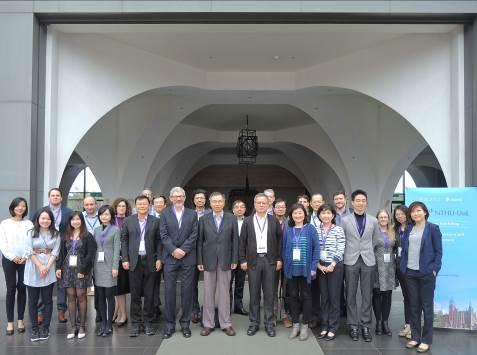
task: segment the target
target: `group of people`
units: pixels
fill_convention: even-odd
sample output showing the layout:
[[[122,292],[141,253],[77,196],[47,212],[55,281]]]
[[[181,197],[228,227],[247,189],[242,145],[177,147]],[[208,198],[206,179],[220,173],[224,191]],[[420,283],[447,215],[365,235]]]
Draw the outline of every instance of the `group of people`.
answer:
[[[190,323],[202,322],[201,336],[207,336],[218,327],[228,336],[236,335],[231,319],[232,312],[249,316],[248,336],[258,333],[262,319],[266,334],[274,338],[277,320],[290,328],[289,339],[307,340],[310,328],[320,327],[318,337],[330,341],[337,337],[341,313],[346,313],[349,336],[354,340],[371,341],[372,311],[375,316],[375,335],[392,335],[389,324],[392,291],[399,284],[403,293],[405,324],[398,335],[409,338],[406,347],[425,353],[432,345],[434,281],[441,267],[442,239],[438,226],[428,222],[429,211],[423,202],[414,202],[408,207],[402,205],[395,208],[392,217],[384,208],[374,216],[367,213],[368,196],[364,190],[355,190],[351,195],[352,212],[347,206],[344,191],[333,193],[333,204],[326,203],[322,194],[300,195],[290,207],[270,189],[255,195],[253,209],[248,216],[244,200],[233,201],[232,213],[225,211],[226,199],[222,193],[197,190],[192,197],[195,209],[185,208],[186,193],[180,186],[170,189],[169,200],[164,196],[154,196],[148,188],[135,198],[133,209],[127,199],[120,198],[97,209],[97,201],[91,196],[84,198],[84,212],[74,212],[62,205],[62,193],[57,187],[48,192],[49,204],[34,213],[30,222],[27,201],[20,197],[13,199],[9,208],[11,217],[0,223],[0,248],[7,289],[7,335],[14,334],[15,293],[17,296],[17,332],[25,332],[24,315],[27,291],[33,341],[48,339],[53,306],[53,286],[57,285],[58,321],[65,322],[65,310],[69,313],[68,339],[86,337],[87,289],[94,284],[98,326],[96,335],[106,337],[113,333],[113,321],[120,327],[127,323],[126,293],[130,293],[130,336],[155,335],[153,323],[161,313],[160,287],[162,274],[164,282],[164,339],[170,338],[176,330],[176,283],[180,280],[181,317],[179,321],[181,332],[188,339],[191,335]],[[246,276],[250,293],[249,312],[243,306],[243,290]],[[201,272],[204,279],[202,309],[198,299],[198,283]],[[358,287],[361,294],[361,309],[357,305]]]

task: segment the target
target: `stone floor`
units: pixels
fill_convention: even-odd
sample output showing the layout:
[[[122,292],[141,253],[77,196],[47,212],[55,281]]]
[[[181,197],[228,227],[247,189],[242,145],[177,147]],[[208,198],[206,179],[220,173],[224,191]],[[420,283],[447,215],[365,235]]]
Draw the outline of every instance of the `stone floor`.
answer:
[[[142,335],[137,338],[129,338],[127,327],[119,328],[115,327],[113,336],[109,338],[99,338],[94,335],[95,325],[93,321],[94,310],[92,306],[93,299],[89,296],[88,336],[84,339],[66,340],[67,325],[56,322],[56,311],[54,312],[50,338],[47,342],[31,343],[29,339],[29,329],[24,335],[16,333],[12,336],[6,336],[4,330],[6,326],[3,273],[1,273],[0,280],[2,287],[0,298],[0,354],[18,355],[63,354],[73,355],[96,354],[112,354],[116,355],[131,354],[139,355],[143,354],[150,355],[158,353],[161,342],[162,324],[158,324],[157,335],[148,337]],[[312,338],[316,351],[311,353],[318,355],[320,351],[316,344],[320,345],[325,355],[389,355],[414,354],[416,351],[404,349],[405,341],[398,338],[397,334],[403,322],[402,309],[402,300],[399,289],[393,293],[393,303],[390,321],[393,332],[393,337],[385,336],[374,337],[373,342],[367,344],[363,341],[353,342],[345,333],[344,321],[339,336],[332,342],[320,341],[316,342]],[[469,332],[444,330],[435,330],[434,343],[430,354],[439,355],[466,355],[477,354],[477,335]],[[232,346],[226,348],[226,338],[220,338],[220,342],[211,342],[212,346],[220,346],[222,355],[244,353],[240,348],[240,342],[246,350],[247,355],[268,354],[280,355],[275,346],[266,346],[267,342],[272,341],[263,334],[257,334],[255,341],[262,339],[263,345],[250,348],[250,338],[245,335],[244,329],[239,329],[238,336],[231,342]],[[191,326],[193,337],[200,337],[199,333],[200,329],[198,325]],[[174,336],[174,342],[186,342],[179,331]],[[290,349],[299,349],[295,347],[285,346],[278,348],[283,350],[283,354],[290,354]],[[238,327],[245,327],[247,323],[246,318],[236,321]],[[168,347],[166,340],[160,354],[169,354]],[[208,351],[201,351],[199,346],[197,354],[210,355]],[[286,330],[279,331],[280,337],[286,337]],[[234,319],[244,316],[234,315]],[[29,322],[26,316],[26,323],[28,328]]]

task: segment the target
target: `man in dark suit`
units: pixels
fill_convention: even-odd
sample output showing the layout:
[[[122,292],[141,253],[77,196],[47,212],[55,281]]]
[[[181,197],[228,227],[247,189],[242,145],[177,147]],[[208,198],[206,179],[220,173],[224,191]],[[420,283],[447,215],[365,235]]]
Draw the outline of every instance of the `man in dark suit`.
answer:
[[[159,220],[153,216],[148,214],[149,208],[149,201],[148,197],[144,195],[139,195],[135,200],[137,214],[127,217],[123,225],[121,233],[122,261],[122,265],[125,270],[129,270],[129,274],[131,297],[130,317],[132,321],[131,337],[135,337],[139,335],[141,324],[145,323],[144,331],[146,335],[154,335],[155,331],[151,324],[154,316],[154,289],[157,272],[161,269],[162,265],[161,261],[162,249],[162,245],[160,237],[160,227]],[[144,295],[144,306],[142,303],[141,296]]]
[[[273,295],[275,274],[276,271],[281,269],[282,265],[281,251],[282,247],[282,231],[279,223],[276,217],[267,214],[268,204],[267,195],[260,193],[255,196],[254,201],[255,213],[244,220],[240,237],[239,248],[240,261],[242,270],[248,270],[248,274],[250,298],[250,307],[249,311],[250,325],[247,331],[247,335],[251,336],[255,335],[259,328],[260,320],[260,294],[263,289],[264,319],[265,328],[268,336],[273,337],[276,335],[275,329],[273,323],[273,309],[274,299]]]
[[[248,312],[244,309],[243,304],[243,293],[245,281],[246,272],[239,267],[234,270],[233,269],[231,274],[230,291],[230,299],[231,309],[233,309],[234,313],[244,315],[248,315]],[[232,211],[236,219],[238,230],[238,235],[240,240],[241,230],[245,216],[246,206],[244,202],[240,200],[235,200],[232,206]]]
[[[192,312],[194,278],[196,267],[196,244],[198,233],[198,221],[196,212],[190,209],[184,207],[185,197],[185,191],[180,187],[173,187],[170,192],[170,199],[173,205],[165,209],[162,214],[160,220],[161,232],[161,237],[163,245],[163,252],[165,291],[165,313],[166,323],[163,335],[164,339],[170,338],[175,331],[176,319],[176,283],[179,278],[181,282],[181,301],[182,315],[179,321],[181,326],[183,336],[187,338],[191,337],[190,324]]]
[[[238,228],[235,217],[232,214],[224,212],[225,200],[225,196],[219,192],[213,192],[208,199],[213,212],[205,215],[199,221],[199,234],[197,248],[198,266],[198,271],[204,271],[204,285],[203,322],[203,328],[200,335],[207,336],[215,327],[215,295],[217,290],[218,296],[218,317],[221,328],[228,336],[235,336],[235,331],[232,326],[230,314],[230,299],[229,288],[231,276],[231,271],[237,267],[238,259]]]
[[[62,236],[66,231],[72,210],[62,205],[62,191],[58,188],[54,187],[49,190],[48,195],[49,204],[43,208],[49,208],[53,214],[54,218],[54,222],[57,229]],[[65,313],[67,309],[67,301],[65,288],[61,287],[59,282],[57,282],[57,299],[58,321],[61,323],[66,323]],[[38,322],[41,324],[43,320],[42,311],[44,307],[41,298],[40,298],[38,306],[39,311],[38,318]],[[32,221],[34,222],[37,218],[39,211],[38,209],[33,216]]]

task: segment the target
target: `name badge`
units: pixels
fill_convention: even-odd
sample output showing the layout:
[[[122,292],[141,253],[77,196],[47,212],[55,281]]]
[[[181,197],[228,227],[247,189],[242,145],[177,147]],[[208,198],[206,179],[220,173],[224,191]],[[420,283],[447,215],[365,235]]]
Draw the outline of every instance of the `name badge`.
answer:
[[[402,247],[398,247],[398,257],[401,257]]]
[[[264,238],[257,238],[257,253],[267,253],[267,246],[266,239]]]
[[[389,253],[385,253],[384,256],[384,263],[390,263],[391,261],[391,254]]]
[[[97,261],[100,262],[104,262],[105,260],[105,256],[104,251],[99,251],[98,254]]]
[[[145,253],[146,251],[145,245],[145,241],[143,240],[141,240],[139,246],[139,252],[141,253]]]
[[[327,255],[327,251],[325,250],[321,250],[320,253],[320,260],[326,260],[328,256]]]
[[[70,255],[69,258],[69,266],[72,267],[76,267],[77,265],[77,256],[75,255]]]
[[[300,261],[301,251],[300,249],[296,248],[294,249],[293,250],[293,261]]]

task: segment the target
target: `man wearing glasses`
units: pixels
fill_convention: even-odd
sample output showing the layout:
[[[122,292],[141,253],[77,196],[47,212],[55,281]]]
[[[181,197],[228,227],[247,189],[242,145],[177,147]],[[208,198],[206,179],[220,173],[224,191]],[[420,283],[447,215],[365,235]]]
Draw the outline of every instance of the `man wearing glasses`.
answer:
[[[191,336],[190,324],[192,312],[193,298],[193,287],[196,264],[196,244],[198,233],[198,219],[195,211],[184,207],[185,197],[186,199],[185,191],[180,187],[173,187],[170,192],[171,206],[163,210],[160,220],[160,232],[163,245],[163,269],[165,285],[165,318],[166,322],[163,336],[164,340],[170,338],[175,331],[176,319],[176,284],[177,280],[181,280],[181,301],[182,315],[179,321],[183,336],[187,338]]]

